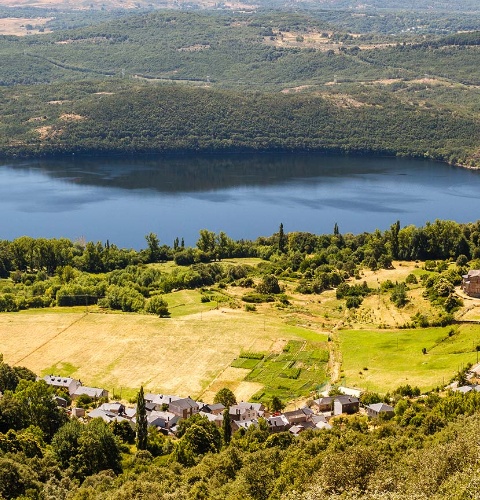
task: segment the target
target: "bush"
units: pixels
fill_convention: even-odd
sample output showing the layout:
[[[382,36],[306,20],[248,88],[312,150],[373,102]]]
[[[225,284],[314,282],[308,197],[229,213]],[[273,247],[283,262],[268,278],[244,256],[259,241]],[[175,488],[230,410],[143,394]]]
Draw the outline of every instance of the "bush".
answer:
[[[273,302],[276,300],[271,296],[258,293],[255,293],[251,292],[253,293],[248,293],[244,295],[243,294],[242,301],[249,303],[258,303],[269,302]]]
[[[264,277],[261,283],[256,287],[257,291],[261,294],[277,294],[281,292],[280,286],[277,278],[273,275],[269,275]]]
[[[361,303],[363,302],[363,298],[360,296],[348,296],[346,302],[346,307],[350,309],[360,307]]]
[[[148,313],[157,315],[161,317],[167,317],[171,315],[168,309],[168,303],[159,295],[157,295],[152,297],[146,301],[145,310]]]
[[[417,278],[416,277],[413,273],[411,273],[406,277],[405,282],[407,284],[417,284],[418,282]]]

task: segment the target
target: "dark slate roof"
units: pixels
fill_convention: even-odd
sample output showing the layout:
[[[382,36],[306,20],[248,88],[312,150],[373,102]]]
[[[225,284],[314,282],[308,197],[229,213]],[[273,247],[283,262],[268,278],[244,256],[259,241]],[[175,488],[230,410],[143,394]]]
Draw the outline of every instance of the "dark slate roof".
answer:
[[[193,399],[189,398],[183,398],[185,399],[181,399],[174,401],[171,402],[170,405],[178,408],[183,409],[198,408],[198,405]]]
[[[349,396],[336,396],[334,399],[339,402],[343,405],[353,403],[359,403],[359,399],[355,397]]]
[[[384,403],[377,403],[369,405],[365,408],[368,408],[378,413],[387,412],[393,412],[394,408],[391,406]]]

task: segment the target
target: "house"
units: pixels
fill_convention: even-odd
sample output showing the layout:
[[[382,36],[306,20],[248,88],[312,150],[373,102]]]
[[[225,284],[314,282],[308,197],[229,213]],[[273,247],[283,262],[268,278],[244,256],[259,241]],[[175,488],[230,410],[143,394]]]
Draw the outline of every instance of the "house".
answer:
[[[147,417],[148,426],[154,426],[161,429],[165,429],[169,430],[177,424],[180,419],[180,417],[171,412],[167,411],[152,411]]]
[[[68,392],[71,397],[77,388],[81,386],[81,381],[77,380],[67,377],[63,377],[52,375],[48,375],[42,378],[49,386],[59,389],[64,389]]]
[[[365,408],[368,416],[373,418],[377,418],[381,416],[390,417],[394,416],[394,408],[391,406],[384,403],[378,403],[374,404],[368,405]]]
[[[283,414],[290,424],[291,425],[295,425],[297,424],[306,422],[313,413],[310,409],[306,408],[302,409],[296,410],[293,411],[285,412]]]
[[[67,399],[58,396],[54,396],[54,398],[53,398],[57,405],[59,407],[63,408],[67,408],[68,404],[68,403]]]
[[[83,408],[76,407],[72,408],[72,415],[73,417],[80,418],[85,417],[85,409]]]
[[[170,395],[157,394],[147,393],[144,397],[145,401],[147,406],[153,410],[161,411],[165,409],[171,402],[176,401],[182,399],[180,396]]]
[[[169,411],[182,418],[186,419],[199,412],[199,407],[198,403],[193,400],[190,397],[176,400],[169,403]]]
[[[126,408],[125,407],[122,403],[118,402],[115,402],[111,403],[104,403],[98,407],[100,410],[113,413],[118,415],[122,415],[122,417],[125,413]]]
[[[236,405],[232,405],[229,409],[229,414],[231,419],[235,421],[245,421],[255,419],[264,415],[265,411],[263,404],[259,403],[241,402]]]
[[[349,414],[353,414],[359,411],[359,399],[355,397],[344,395],[346,396],[336,396],[334,399],[333,409],[334,415],[339,415],[343,413]]]
[[[327,422],[327,418],[323,415],[313,415],[311,418],[311,422],[315,425],[316,429],[330,429],[333,427]]]
[[[214,415],[221,415],[226,407],[221,403],[217,403],[215,404],[208,404],[203,406],[201,410],[201,411],[206,413],[210,413]]]
[[[223,424],[223,416],[220,414],[216,414],[203,411],[200,411],[199,414],[211,422],[213,422],[217,427],[221,428]]]
[[[281,414],[280,415],[268,417],[266,420],[269,426],[271,432],[281,432],[289,430],[291,426],[291,424],[288,420],[285,415]]]
[[[124,417],[117,413],[110,411],[107,409],[102,409],[102,407],[99,407],[88,412],[87,415],[88,419],[101,418],[107,423],[114,421],[120,422],[121,421],[130,421]]]
[[[322,412],[327,412],[332,411],[334,398],[335,397],[324,397],[314,400],[312,404],[312,407],[316,409],[317,411]]]
[[[87,396],[95,400],[102,398],[108,399],[108,391],[104,389],[84,386],[80,385],[81,386],[77,387],[71,396],[72,396],[72,399],[75,399],[82,395]]]
[[[472,297],[480,298],[480,270],[470,270],[467,274],[462,276],[462,283],[461,288],[463,292]]]
[[[316,426],[311,422],[304,422],[304,423],[293,426],[289,429],[289,432],[295,436],[297,436],[304,431],[308,429],[316,429]]]
[[[232,421],[232,431],[234,432],[240,429],[242,429],[246,430],[250,427],[253,426],[258,427],[258,420],[256,419],[250,419],[248,420],[236,421]]]
[[[473,391],[480,392],[480,386],[478,385],[467,385],[458,387],[452,389],[452,391],[456,392],[460,392],[464,394],[473,390]]]

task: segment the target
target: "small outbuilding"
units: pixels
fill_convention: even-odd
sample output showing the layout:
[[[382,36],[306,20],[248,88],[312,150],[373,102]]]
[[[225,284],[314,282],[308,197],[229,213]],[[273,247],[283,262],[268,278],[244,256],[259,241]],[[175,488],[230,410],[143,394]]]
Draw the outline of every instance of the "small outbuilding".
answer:
[[[368,416],[373,418],[377,418],[381,416],[389,418],[394,416],[394,408],[391,406],[384,403],[377,403],[375,404],[367,405],[365,408]]]

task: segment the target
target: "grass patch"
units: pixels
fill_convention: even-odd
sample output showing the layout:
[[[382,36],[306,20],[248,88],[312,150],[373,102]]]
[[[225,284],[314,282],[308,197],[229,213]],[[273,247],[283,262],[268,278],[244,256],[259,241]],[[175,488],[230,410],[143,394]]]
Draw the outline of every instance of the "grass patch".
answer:
[[[60,362],[55,364],[41,371],[40,376],[45,377],[43,376],[50,375],[58,375],[62,377],[70,377],[77,371],[79,367],[67,362]]]
[[[240,368],[252,370],[259,362],[260,361],[256,359],[252,359],[238,358],[232,362],[231,367],[238,368]]]
[[[298,396],[305,396],[316,390],[326,380],[326,364],[328,360],[328,351],[323,343],[297,340],[290,340],[280,353],[271,353],[262,360],[242,359],[236,360],[232,366],[246,368],[252,367],[250,373],[245,380],[262,384],[264,388],[253,396],[254,400],[268,401],[274,395],[286,401]]]
[[[170,293],[161,296],[166,300],[172,318],[176,318],[189,315],[202,313],[214,309],[217,305],[217,303],[213,301],[207,302],[202,302],[202,293],[198,290],[182,290]]]
[[[345,378],[344,383],[355,386],[384,393],[407,383],[425,390],[446,384],[459,369],[468,362],[476,362],[476,354],[474,350],[480,338],[480,328],[476,325],[463,325],[458,328],[458,333],[451,336],[447,335],[452,327],[403,330],[344,330],[339,333]],[[427,348],[427,355],[422,353],[423,348]],[[362,369],[368,366],[368,372]]]

